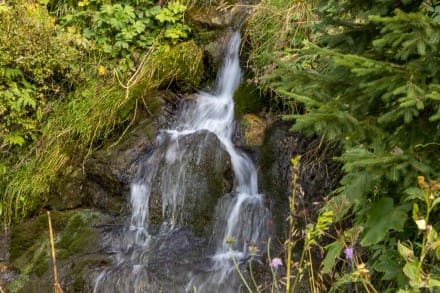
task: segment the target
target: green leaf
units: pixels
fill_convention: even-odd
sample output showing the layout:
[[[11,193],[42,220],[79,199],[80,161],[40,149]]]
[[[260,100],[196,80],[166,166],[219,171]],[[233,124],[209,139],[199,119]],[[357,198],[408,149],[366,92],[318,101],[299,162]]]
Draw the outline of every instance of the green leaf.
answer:
[[[337,258],[339,257],[342,252],[343,248],[343,243],[339,240],[336,241],[326,246],[327,253],[322,263],[323,263],[323,270],[322,268],[323,273],[330,273],[335,263]]]
[[[123,12],[127,18],[131,19],[135,19],[136,18],[135,11],[133,7],[129,5],[125,5],[123,9]]]
[[[413,249],[403,244],[399,241],[397,245],[398,251],[401,256],[405,259],[405,261],[410,262],[414,260],[414,253]]]
[[[4,142],[7,144],[9,144],[21,146],[24,144],[25,140],[19,133],[15,132],[5,137]]]
[[[428,282],[428,286],[429,288],[436,287],[440,287],[440,280],[431,278],[429,278]]]
[[[174,14],[178,14],[184,12],[186,10],[186,6],[179,2],[180,1],[177,1],[173,2],[169,2],[167,6],[167,8],[173,12]]]
[[[440,197],[438,198],[436,198],[432,203],[431,209],[433,209],[436,205],[440,203]]]
[[[377,243],[383,240],[388,234],[389,230],[403,231],[404,224],[407,219],[407,214],[402,209],[398,207],[394,207],[394,203],[392,198],[385,197],[378,200],[370,209],[367,213],[368,217],[365,227],[365,233],[360,243],[364,246],[369,246]]]
[[[405,192],[408,196],[405,199],[405,201],[408,201],[416,199],[423,200],[424,200],[424,193],[422,189],[416,187],[412,187],[405,190]]]
[[[142,33],[145,29],[145,26],[143,22],[141,21],[136,21],[133,26],[133,27],[138,34]]]
[[[414,288],[417,288],[419,284],[418,283],[417,277],[418,267],[418,261],[416,260],[413,262],[408,262],[404,265],[403,270],[404,274],[408,277],[410,281],[410,285]]]
[[[401,277],[404,278],[402,270],[402,265],[398,262],[402,262],[400,257],[395,250],[388,250],[383,252],[378,260],[374,265],[374,269],[378,271],[383,273],[382,280],[395,280]]]
[[[427,240],[427,244],[430,245],[435,246],[437,241],[438,235],[438,234],[434,227],[431,227],[431,228],[428,235]]]
[[[426,53],[426,45],[424,41],[422,40],[418,40],[417,43],[417,50],[419,54],[419,55],[424,56]]]

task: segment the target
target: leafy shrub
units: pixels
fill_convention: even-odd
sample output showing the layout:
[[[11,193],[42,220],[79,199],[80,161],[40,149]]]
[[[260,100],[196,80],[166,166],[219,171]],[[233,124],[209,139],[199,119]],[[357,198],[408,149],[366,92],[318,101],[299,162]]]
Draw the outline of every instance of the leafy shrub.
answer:
[[[16,152],[29,146],[38,136],[38,125],[47,110],[47,103],[51,100],[56,99],[65,86],[61,80],[64,76],[72,74],[71,64],[77,57],[76,51],[69,47],[62,35],[57,35],[55,30],[54,19],[48,15],[47,10],[35,3],[26,1],[17,1],[0,6],[0,55],[0,121],[0,166],[5,157],[12,152]]]
[[[184,23],[183,14],[187,7],[178,1],[169,2],[163,7],[157,6],[150,0],[112,2],[103,0],[65,1],[49,1],[41,0],[39,4],[18,0],[7,5],[0,5],[0,24],[7,33],[1,35],[0,54],[0,117],[6,124],[0,124],[0,172],[5,173],[0,182],[0,215],[6,224],[23,219],[39,208],[48,198],[51,184],[66,164],[77,164],[84,160],[102,140],[115,133],[115,129],[129,127],[136,115],[138,105],[149,104],[144,100],[148,93],[174,80],[183,87],[191,87],[200,80],[201,60],[201,50],[192,42],[180,43],[189,36],[190,29]],[[11,39],[16,43],[15,47],[8,46]],[[18,150],[17,155],[12,153],[14,147]],[[185,60],[193,60],[189,67]]]
[[[179,40],[187,38],[190,31],[189,27],[183,23],[183,14],[186,9],[185,5],[178,1],[168,3],[163,7],[154,5],[154,1],[149,0],[135,1],[124,1],[113,3],[107,1],[97,0],[78,2],[78,6],[70,6],[67,13],[61,18],[61,25],[76,36],[76,43],[86,49],[118,59],[121,70],[129,69],[135,72],[136,62],[132,59],[138,57],[152,46],[161,47],[170,44],[176,44]]]

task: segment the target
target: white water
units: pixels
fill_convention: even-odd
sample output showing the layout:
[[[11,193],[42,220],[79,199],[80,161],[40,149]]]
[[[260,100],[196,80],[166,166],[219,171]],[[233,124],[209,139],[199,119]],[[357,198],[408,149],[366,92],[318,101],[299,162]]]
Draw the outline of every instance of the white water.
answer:
[[[217,205],[212,241],[215,253],[210,256],[210,267],[203,272],[189,272],[184,290],[188,292],[222,292],[238,292],[240,284],[232,261],[232,257],[239,263],[248,257],[247,246],[262,243],[268,213],[263,202],[263,196],[258,193],[257,171],[251,159],[243,152],[235,148],[232,141],[234,126],[234,106],[233,95],[241,81],[241,72],[239,64],[240,33],[234,32],[231,38],[222,68],[217,80],[217,86],[214,93],[200,92],[197,99],[181,112],[179,121],[174,129],[164,130],[162,134],[170,141],[164,157],[168,164],[179,163],[179,169],[173,173],[169,171],[158,174],[158,158],[154,155],[149,158],[143,180],[131,185],[131,201],[132,213],[129,228],[125,233],[118,249],[120,252],[116,257],[117,265],[102,272],[96,280],[94,292],[147,292],[141,284],[142,278],[147,279],[147,268],[142,266],[143,251],[147,251],[151,237],[149,230],[149,204],[152,180],[159,175],[162,187],[162,212],[166,221],[162,224],[172,230],[179,218],[179,207],[186,203],[181,189],[185,180],[185,161],[186,151],[179,146],[179,139],[201,130],[206,130],[214,133],[223,145],[230,157],[235,181],[233,194],[224,196]],[[229,238],[233,239],[233,245],[226,243]],[[171,214],[165,217],[168,210]]]

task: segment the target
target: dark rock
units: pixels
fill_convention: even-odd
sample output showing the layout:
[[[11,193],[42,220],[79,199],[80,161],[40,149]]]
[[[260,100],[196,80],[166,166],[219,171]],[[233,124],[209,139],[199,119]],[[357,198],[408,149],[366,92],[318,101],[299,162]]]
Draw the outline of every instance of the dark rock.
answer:
[[[276,121],[267,128],[259,160],[260,170],[260,181],[263,191],[271,202],[274,222],[274,230],[277,236],[285,239],[287,231],[287,217],[289,213],[289,198],[292,194],[292,170],[291,159],[301,154],[296,189],[296,199],[297,207],[295,215],[297,220],[304,225],[304,217],[312,221],[316,218],[318,209],[322,207],[324,197],[338,185],[340,171],[339,166],[333,159],[338,149],[327,144],[323,144],[319,138],[309,138],[300,133],[289,131],[290,123],[281,121]]]
[[[148,266],[149,270],[159,277],[163,284],[170,283],[180,284],[179,288],[183,288],[188,281],[187,277],[189,272],[193,267],[195,263],[200,261],[204,255],[206,248],[207,241],[194,235],[193,233],[183,228],[177,228],[159,233],[153,240],[148,252]]]
[[[16,272],[10,269],[9,259],[10,251],[10,244],[11,236],[9,232],[5,232],[3,231],[1,232],[0,233],[0,289],[2,289],[6,287],[8,283],[9,283],[15,279],[17,275]]]
[[[130,183],[130,179],[134,177],[136,170],[136,162],[142,154],[147,153],[152,151],[154,147],[156,134],[154,123],[151,119],[145,119],[138,124],[129,134],[127,134],[122,142],[113,147],[105,147],[101,150],[96,152],[86,161],[85,165],[86,177],[90,178],[94,181],[105,187],[107,191],[116,195],[121,194],[126,186]]]
[[[153,156],[158,169],[151,186],[150,205],[150,213],[151,223],[157,230],[163,221],[184,226],[199,236],[209,234],[212,228],[212,219],[217,201],[221,196],[232,189],[232,173],[229,155],[220,141],[215,135],[207,131],[200,131],[178,138],[178,141],[168,140],[162,144]],[[171,205],[171,197],[175,197],[176,206]],[[177,157],[177,147],[180,151]]]
[[[121,140],[121,142],[116,143],[118,139],[109,142],[101,149],[93,153],[85,162],[82,166],[71,166],[60,175],[57,181],[51,188],[51,196],[46,206],[56,210],[66,210],[84,207],[92,207],[102,209],[114,214],[118,214],[123,213],[126,209],[126,196],[129,191],[129,185],[130,181],[135,175],[137,171],[139,159],[146,154],[151,153],[155,146],[156,127],[157,121],[153,118],[143,117]]]

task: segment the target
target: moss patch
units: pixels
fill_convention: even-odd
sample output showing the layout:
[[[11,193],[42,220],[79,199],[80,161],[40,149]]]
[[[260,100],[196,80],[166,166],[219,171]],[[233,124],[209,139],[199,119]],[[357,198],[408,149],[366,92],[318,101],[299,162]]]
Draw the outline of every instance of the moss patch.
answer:
[[[239,87],[234,94],[235,109],[235,113],[236,117],[242,117],[245,113],[249,113],[258,114],[261,112],[265,111],[269,102],[268,98],[256,87],[250,84],[246,83],[242,83]]]
[[[93,225],[106,219],[102,214],[89,210],[79,210],[64,212],[52,212],[51,214],[55,238],[55,243],[59,276],[66,276],[64,281],[74,283],[78,289],[84,284],[84,279],[88,276],[87,269],[106,261],[106,255],[94,254],[99,248],[100,234],[94,230]],[[11,242],[11,264],[20,274],[17,279],[8,285],[8,292],[48,292],[52,286],[52,270],[49,239],[47,228],[47,215],[43,214],[31,221],[14,227]]]
[[[253,146],[257,146],[262,145],[264,137],[265,130],[268,124],[268,121],[253,114],[245,114],[241,122],[244,130],[244,136],[246,145]]]
[[[48,219],[46,214],[41,214],[33,220],[17,225],[13,226],[11,232],[11,237],[10,260],[12,262],[22,255],[32,247],[35,243],[39,242],[43,239],[49,239],[48,228]],[[58,212],[52,212],[51,215],[53,229],[56,231],[62,230],[66,224],[68,219],[64,213]]]

